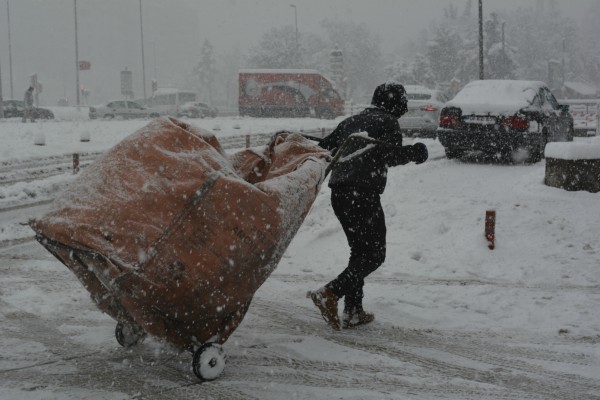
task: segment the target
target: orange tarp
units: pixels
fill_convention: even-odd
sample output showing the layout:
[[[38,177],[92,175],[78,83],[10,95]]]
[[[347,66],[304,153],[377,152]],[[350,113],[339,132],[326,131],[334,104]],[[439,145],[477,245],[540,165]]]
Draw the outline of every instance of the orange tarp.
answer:
[[[128,137],[83,171],[76,181],[55,201],[46,215],[30,223],[41,243],[75,273],[100,308],[118,321],[138,325],[151,334],[186,350],[209,341],[223,343],[241,322],[256,291],[275,268],[317,196],[325,172],[327,152],[298,134],[277,134],[265,148],[249,149],[231,155],[226,154],[213,134],[170,118],[159,118]]]

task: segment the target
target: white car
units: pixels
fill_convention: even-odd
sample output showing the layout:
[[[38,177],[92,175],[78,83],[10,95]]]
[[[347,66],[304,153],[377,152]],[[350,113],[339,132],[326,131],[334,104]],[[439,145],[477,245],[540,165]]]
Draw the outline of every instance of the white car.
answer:
[[[408,98],[408,111],[400,120],[400,125],[402,132],[408,136],[436,138],[436,133],[438,126],[440,112],[444,105],[448,100],[445,94],[438,90],[430,89],[424,86],[416,85],[405,85],[407,100]]]
[[[158,112],[154,111],[153,109],[147,108],[134,101],[128,100],[114,100],[102,105],[93,107],[89,107],[89,119],[104,118],[121,118],[125,119],[134,118],[153,118],[159,116]]]

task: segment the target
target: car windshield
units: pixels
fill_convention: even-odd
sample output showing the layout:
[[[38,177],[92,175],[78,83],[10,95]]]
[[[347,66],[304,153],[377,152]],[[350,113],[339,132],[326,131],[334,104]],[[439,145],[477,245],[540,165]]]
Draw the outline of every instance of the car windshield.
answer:
[[[425,93],[407,93],[406,96],[408,100],[427,100],[431,99],[431,94]]]
[[[196,99],[196,95],[193,93],[180,93],[179,96],[180,104],[182,104],[188,102],[192,102]]]
[[[130,102],[127,102],[129,108],[136,109],[142,109],[142,107],[138,104],[134,102],[128,101]]]

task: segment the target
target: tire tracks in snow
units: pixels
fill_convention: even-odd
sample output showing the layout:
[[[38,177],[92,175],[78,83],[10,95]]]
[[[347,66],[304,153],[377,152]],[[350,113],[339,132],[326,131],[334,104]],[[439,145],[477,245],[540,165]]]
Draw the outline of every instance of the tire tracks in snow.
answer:
[[[564,366],[573,365],[573,370],[592,366],[590,358],[582,354],[571,354],[554,350],[561,343],[548,343],[546,338],[534,340],[530,337],[519,337],[519,340],[497,334],[490,335],[486,332],[469,332],[457,333],[444,331],[403,329],[378,323],[374,326],[338,333],[329,330],[308,302],[306,308],[281,303],[274,304],[256,299],[249,312],[259,314],[264,322],[273,324],[266,328],[283,334],[290,331],[289,326],[294,327],[300,336],[316,335],[327,341],[347,348],[387,357],[419,368],[414,380],[425,377],[441,382],[448,381],[464,381],[466,385],[457,387],[453,384],[440,390],[444,393],[461,395],[471,398],[499,398],[500,393],[510,391],[512,398],[575,399],[600,399],[600,381],[575,374],[557,372],[540,365],[539,361],[563,364],[560,370],[570,370]],[[308,321],[294,316],[308,313],[314,314],[319,319]],[[392,376],[399,372],[382,368],[380,372],[386,376]],[[430,386],[409,388],[430,394]],[[494,385],[492,391],[482,390],[481,385]],[[325,330],[313,328],[315,322],[324,326]],[[377,382],[379,388],[383,382]]]
[[[368,277],[368,282],[383,285],[415,285],[420,286],[424,285],[433,286],[490,286],[514,289],[529,289],[551,291],[582,291],[596,294],[600,294],[600,285],[579,285],[567,284],[559,285],[527,284],[518,282],[498,281],[475,279],[435,279],[403,278],[390,276],[372,275]],[[308,275],[280,274],[276,272],[270,276],[284,283],[318,283],[323,281],[323,276],[319,274]]]

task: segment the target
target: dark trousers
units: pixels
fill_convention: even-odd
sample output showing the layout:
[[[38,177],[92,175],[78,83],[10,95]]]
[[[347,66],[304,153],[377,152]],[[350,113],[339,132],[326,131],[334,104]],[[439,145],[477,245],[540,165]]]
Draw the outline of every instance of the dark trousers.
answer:
[[[350,249],[350,258],[346,269],[335,279],[326,285],[340,298],[344,297],[345,311],[362,310],[362,304],[364,279],[384,262],[386,253],[386,231],[385,218],[381,204],[379,193],[372,191],[346,188],[342,189],[333,188],[331,198],[333,210],[341,224],[347,238]]]

